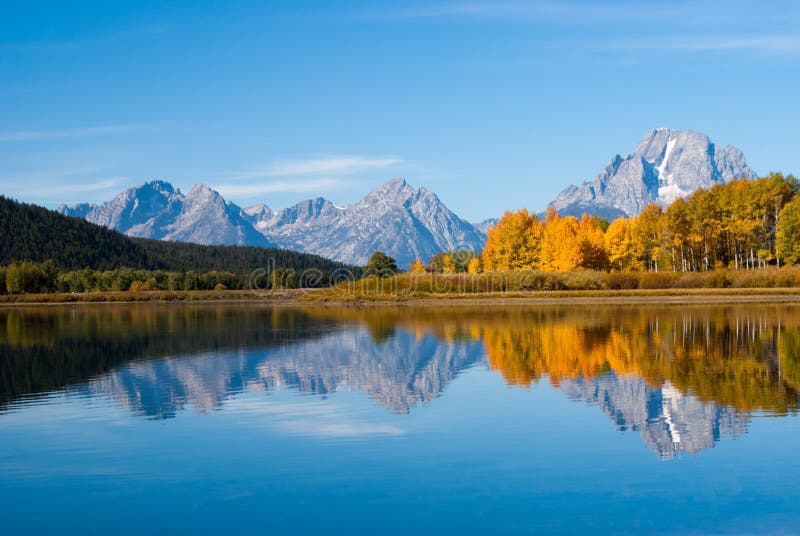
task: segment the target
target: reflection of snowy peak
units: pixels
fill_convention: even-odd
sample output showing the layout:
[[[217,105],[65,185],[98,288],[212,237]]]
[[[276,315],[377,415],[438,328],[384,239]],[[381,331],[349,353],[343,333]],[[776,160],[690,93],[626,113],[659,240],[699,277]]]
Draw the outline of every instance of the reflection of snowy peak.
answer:
[[[690,130],[676,131],[662,128],[651,131],[643,138],[633,153],[625,157],[615,156],[603,170],[591,181],[578,186],[571,186],[561,192],[550,205],[563,214],[579,215],[584,212],[611,218],[639,214],[649,202],[666,206],[675,200],[689,195],[699,188],[708,188],[714,184],[727,182],[736,178],[756,178],[756,174],[747,164],[742,151],[732,146],[718,147],[704,134]]]
[[[622,376],[611,373],[607,375],[589,379],[564,380],[560,385],[561,390],[569,396],[599,405],[611,418],[621,430],[639,431],[647,444],[663,458],[671,458],[684,452],[695,453],[707,448],[712,448],[723,434],[737,435],[746,432],[747,417],[731,409],[700,401],[696,396],[683,394],[668,382],[658,389],[651,388],[642,378],[633,376]]]
[[[229,396],[242,389],[263,390],[284,387],[296,388],[305,393],[323,394],[332,393],[342,386],[354,386],[381,404],[395,411],[406,412],[415,405],[432,401],[463,369],[480,361],[482,357],[482,346],[478,343],[460,345],[444,344],[429,335],[418,341],[412,334],[401,332],[388,334],[387,340],[376,344],[372,334],[364,329],[338,331],[321,338],[283,347],[208,353],[186,358],[134,362],[90,382],[87,389],[94,395],[100,394],[115,398],[126,408],[154,418],[169,418],[188,405],[199,411],[208,411],[220,406]]]

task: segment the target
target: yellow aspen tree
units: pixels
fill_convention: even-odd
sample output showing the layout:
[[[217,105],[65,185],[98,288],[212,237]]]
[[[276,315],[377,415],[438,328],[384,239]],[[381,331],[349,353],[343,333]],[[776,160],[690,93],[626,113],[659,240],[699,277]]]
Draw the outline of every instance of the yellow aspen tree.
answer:
[[[786,204],[780,212],[776,237],[777,257],[787,264],[794,264],[800,261],[800,197]]]
[[[422,274],[426,273],[426,268],[423,262],[418,258],[412,263],[409,271],[414,274]]]
[[[456,273],[456,267],[455,263],[452,258],[449,254],[445,254],[442,261],[442,272],[445,274],[451,274]]]
[[[554,211],[548,211],[548,215],[544,229],[542,244],[541,261],[541,269],[552,271],[568,271],[577,269],[581,261],[581,249],[579,237],[579,222],[575,217],[569,216],[562,218]]]
[[[621,217],[613,221],[606,232],[605,237],[605,242],[610,264],[612,268],[620,271],[637,270],[641,268],[634,245],[633,232],[633,220],[628,218]]]
[[[662,216],[662,208],[654,204],[649,204],[635,220],[635,225],[633,234],[635,247],[639,258],[645,265],[648,270],[659,271],[658,260],[661,250],[661,241],[659,221]]]
[[[597,219],[584,213],[578,225],[578,234],[577,238],[579,246],[580,256],[578,264],[578,268],[594,270],[607,270],[609,262],[608,253],[605,246],[605,235]]]
[[[543,227],[535,214],[529,214],[526,208],[515,212],[507,212],[494,228],[490,229],[483,253],[483,265],[486,271],[505,271],[538,268]]]

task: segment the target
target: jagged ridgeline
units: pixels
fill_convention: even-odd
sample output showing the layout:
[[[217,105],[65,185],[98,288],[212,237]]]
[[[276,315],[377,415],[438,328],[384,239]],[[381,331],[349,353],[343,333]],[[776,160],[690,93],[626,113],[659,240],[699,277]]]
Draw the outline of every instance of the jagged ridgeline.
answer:
[[[138,269],[179,271],[193,270],[202,272],[216,270],[244,274],[256,269],[274,267],[301,270],[313,269],[328,273],[347,269],[359,275],[360,269],[314,255],[273,248],[230,246],[207,246],[189,243],[179,243],[129,237],[120,233],[78,218],[66,216],[38,206],[22,203],[0,196],[0,265],[21,261],[41,262],[51,260],[61,269],[74,270],[89,268],[96,270],[111,270],[123,267]]]
[[[434,193],[423,188],[413,188],[402,179],[396,178],[380,186],[352,205],[340,206],[320,197],[303,201],[281,210],[273,210],[263,204],[242,208],[205,185],[197,185],[185,194],[166,181],[154,180],[126,190],[110,201],[98,205],[82,203],[70,207],[63,205],[58,210],[61,214],[79,217],[133,237],[205,244],[227,244],[245,246],[275,247],[315,254],[349,264],[365,265],[374,251],[379,250],[396,259],[398,266],[405,269],[417,258],[428,259],[440,252],[456,250],[480,250],[486,234],[451,212]]]

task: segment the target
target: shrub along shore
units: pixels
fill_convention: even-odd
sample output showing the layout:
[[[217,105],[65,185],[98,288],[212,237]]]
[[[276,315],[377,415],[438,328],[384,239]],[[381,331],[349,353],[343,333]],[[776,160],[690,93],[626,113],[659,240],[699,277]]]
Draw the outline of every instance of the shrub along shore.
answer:
[[[353,282],[344,282],[329,288],[305,292],[301,299],[305,301],[397,301],[439,299],[529,298],[612,297],[731,295],[800,295],[800,266],[747,270],[716,270],[708,272],[611,272],[589,271],[557,272],[529,271],[443,274],[427,273],[422,274],[406,273],[384,278],[372,277]]]
[[[60,292],[6,294],[0,295],[0,304],[64,303],[87,302],[185,302],[208,301],[268,301],[284,303],[393,303],[415,301],[493,301],[533,300],[570,303],[608,301],[637,303],[665,298],[684,302],[723,301],[800,301],[800,266],[751,270],[719,270],[699,273],[611,272],[580,271],[574,272],[541,272],[535,271],[444,274],[421,274],[405,273],[389,277],[370,277],[355,281],[344,282],[330,288],[261,290],[214,288],[199,290],[157,290],[135,289],[76,292],[72,291]],[[211,286],[211,280],[207,280],[206,286]]]

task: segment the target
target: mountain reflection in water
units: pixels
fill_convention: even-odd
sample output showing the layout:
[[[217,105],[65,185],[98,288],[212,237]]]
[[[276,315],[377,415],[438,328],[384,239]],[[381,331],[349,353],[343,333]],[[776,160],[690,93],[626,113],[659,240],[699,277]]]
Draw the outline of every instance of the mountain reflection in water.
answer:
[[[753,412],[776,415],[798,412],[800,381],[800,310],[794,306],[620,307],[595,308],[506,306],[501,308],[443,307],[349,308],[279,308],[267,306],[134,306],[72,307],[0,310],[0,413],[19,410],[32,400],[54,391],[76,396],[108,397],[134,412],[157,420],[173,417],[187,406],[201,412],[224,409],[226,400],[244,391],[268,391],[287,387],[314,394],[329,394],[343,388],[356,388],[390,410],[402,414],[434,400],[464,370],[478,364],[500,373],[510,387],[526,387],[545,378],[568,397],[600,407],[620,430],[638,431],[651,449],[664,458],[709,448],[724,435],[744,434]]]

